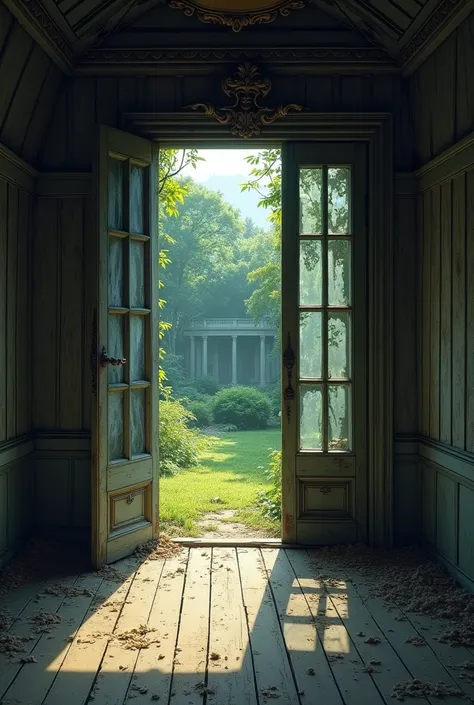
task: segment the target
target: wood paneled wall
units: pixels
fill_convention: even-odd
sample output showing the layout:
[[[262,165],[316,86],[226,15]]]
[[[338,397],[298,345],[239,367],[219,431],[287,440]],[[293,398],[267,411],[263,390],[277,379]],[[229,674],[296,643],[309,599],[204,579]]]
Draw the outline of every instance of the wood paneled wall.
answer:
[[[417,162],[417,167],[425,164],[474,130],[474,91],[472,73],[474,62],[474,12],[460,25],[411,77],[410,82]]]
[[[462,171],[424,190],[420,198],[421,234],[421,370],[420,423],[422,436],[474,453],[474,310],[474,169]]]
[[[16,184],[0,177],[0,342],[0,439],[0,443],[28,433],[31,428],[31,347],[30,291],[31,267],[30,247],[34,213],[34,197]]]
[[[96,125],[103,124],[114,127],[122,127],[122,113],[135,111],[154,112],[182,111],[185,106],[193,103],[210,101],[220,105],[225,98],[220,88],[221,79],[235,70],[235,65],[216,68],[216,74],[180,76],[76,77],[65,84],[58,98],[41,155],[41,168],[46,171],[87,171],[91,169]],[[408,84],[398,75],[359,76],[355,75],[298,75],[298,69],[292,68],[297,74],[273,73],[270,66],[268,73],[272,79],[271,104],[299,103],[314,111],[325,112],[390,112],[393,116],[393,130],[395,146],[394,157],[396,170],[409,171],[413,165],[412,125],[409,105]]]
[[[33,324],[33,343],[35,351],[34,368],[33,421],[36,432],[56,430],[67,431],[90,430],[91,398],[91,379],[89,355],[93,308],[91,289],[87,284],[96,254],[94,248],[90,198],[84,195],[67,197],[55,196],[38,198],[37,211],[37,228],[34,245]]]
[[[35,166],[38,155],[62,79],[61,73],[51,60],[19,24],[2,2],[0,4],[0,141],[30,164]]]

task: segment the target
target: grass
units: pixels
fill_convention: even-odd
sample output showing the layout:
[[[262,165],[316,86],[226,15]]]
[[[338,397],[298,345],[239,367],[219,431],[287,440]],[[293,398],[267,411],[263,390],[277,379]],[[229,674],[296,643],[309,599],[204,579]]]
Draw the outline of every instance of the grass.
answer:
[[[200,536],[201,531],[197,523],[203,514],[224,509],[238,510],[232,521],[238,521],[254,529],[267,531],[269,535],[279,537],[281,528],[273,521],[263,517],[255,507],[255,498],[258,491],[270,487],[265,475],[268,467],[270,450],[281,448],[281,433],[279,429],[265,429],[265,430],[228,433],[218,438],[212,448],[202,454],[201,463],[198,467],[182,471],[175,476],[160,478],[160,517],[162,530],[170,535],[178,535],[192,537]],[[214,498],[220,498],[221,502],[213,503]]]

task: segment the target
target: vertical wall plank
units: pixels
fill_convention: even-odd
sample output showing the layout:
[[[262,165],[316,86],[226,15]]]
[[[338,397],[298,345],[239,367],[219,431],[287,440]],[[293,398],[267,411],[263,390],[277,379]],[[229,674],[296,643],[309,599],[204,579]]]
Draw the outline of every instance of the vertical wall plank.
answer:
[[[422,389],[422,408],[421,429],[424,436],[429,437],[430,433],[430,406],[431,396],[430,392],[431,370],[431,220],[432,222],[431,192],[429,191],[423,194],[422,271]]]
[[[451,192],[453,183],[449,180],[441,186],[441,291],[440,314],[441,323],[440,328],[440,440],[448,444],[452,441],[451,423],[452,397],[452,371],[451,367],[452,353],[451,318],[452,294],[452,268],[451,263],[452,243],[451,239],[452,201]]]
[[[435,85],[436,91],[430,100],[433,126],[433,156],[438,154],[452,145],[456,140],[455,128],[456,86],[456,37],[453,33],[438,48],[430,58],[434,65],[435,71]]]
[[[431,250],[431,334],[430,393],[430,437],[439,441],[440,393],[440,204],[440,187],[436,186],[432,191]]]
[[[93,206],[91,197],[86,197],[83,202],[84,206],[84,324],[84,348],[83,393],[83,411],[82,428],[91,430],[92,392],[92,383],[90,363],[90,354],[92,342],[92,328],[94,309],[96,305],[95,294],[96,288],[94,280],[95,270],[94,256],[97,248],[96,231],[93,226]]]
[[[0,126],[3,126],[9,107],[21,79],[23,69],[27,61],[31,49],[33,45],[33,41],[25,31],[19,24],[15,24],[8,38],[0,66],[0,85],[2,88],[0,92]]]
[[[84,343],[82,335],[83,307],[83,206],[82,198],[67,198],[59,202],[59,224],[61,235],[61,271],[59,308],[60,312],[59,369],[59,422],[61,429],[78,429],[82,428],[83,347]]]
[[[6,393],[7,419],[7,439],[16,437],[16,407],[17,403],[16,390],[17,362],[16,338],[15,334],[17,321],[17,269],[18,247],[18,229],[19,189],[15,186],[8,184],[8,226],[7,279],[7,324],[6,347],[6,372],[7,376]]]
[[[466,234],[467,250],[466,263],[467,303],[466,348],[466,392],[467,396],[466,403],[466,450],[474,452],[474,169],[466,174],[466,215],[467,219],[466,226]]]
[[[30,387],[29,383],[31,370],[30,349],[30,279],[29,262],[30,258],[29,245],[30,241],[29,232],[31,227],[30,218],[30,207],[31,196],[23,191],[19,192],[18,252],[17,295],[16,342],[16,359],[17,363],[16,376],[16,397],[17,401],[16,414],[16,435],[26,434],[30,429]]]
[[[34,245],[35,276],[34,281],[33,312],[33,347],[35,354],[33,362],[34,368],[34,425],[36,429],[54,428],[57,424],[56,408],[57,386],[57,366],[59,362],[57,358],[57,282],[58,278],[57,265],[57,203],[55,199],[39,199],[37,206],[37,218],[36,239]]]
[[[7,406],[5,402],[7,397],[6,392],[6,349],[7,327],[7,309],[6,305],[7,297],[7,274],[8,210],[7,185],[6,181],[0,178],[0,214],[5,214],[0,219],[0,442],[6,439],[7,429],[7,421],[6,414]]]
[[[452,209],[453,213],[452,286],[452,430],[452,444],[462,450],[465,446],[465,434],[466,352],[465,338],[466,312],[466,215],[465,211],[466,205],[465,197],[466,175],[462,173],[453,179]]]

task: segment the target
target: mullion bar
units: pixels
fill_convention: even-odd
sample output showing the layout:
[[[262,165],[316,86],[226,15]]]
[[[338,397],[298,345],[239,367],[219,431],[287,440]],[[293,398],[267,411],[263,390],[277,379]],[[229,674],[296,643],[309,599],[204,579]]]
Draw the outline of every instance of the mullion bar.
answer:
[[[125,326],[126,362],[124,378],[127,383],[128,387],[124,395],[124,455],[126,459],[131,459],[131,394],[130,390],[131,378],[131,355],[132,351],[131,338],[131,318],[130,307],[131,301],[130,278],[130,213],[131,209],[130,198],[130,180],[131,164],[128,158],[125,173],[124,187],[125,193],[124,204],[125,208],[124,215],[124,228],[127,232],[126,243],[124,258],[124,271],[126,299],[126,303],[128,311],[126,317]]]
[[[329,419],[328,390],[328,313],[327,309],[328,305],[328,204],[328,166],[324,165],[322,171],[322,248],[321,256],[322,260],[322,303],[323,307],[322,318],[322,375],[323,379],[322,390],[323,397],[322,404],[322,430],[323,434],[322,443],[322,448],[323,452],[328,452],[328,423]]]

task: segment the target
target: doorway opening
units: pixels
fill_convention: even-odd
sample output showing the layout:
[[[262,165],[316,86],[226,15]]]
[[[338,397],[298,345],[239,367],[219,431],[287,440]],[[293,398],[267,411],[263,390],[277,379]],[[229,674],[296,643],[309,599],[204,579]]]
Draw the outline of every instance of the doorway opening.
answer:
[[[280,307],[281,275],[281,158],[280,149],[186,149],[160,148],[159,189],[160,281],[160,395],[159,432],[160,454],[160,531],[175,537],[215,539],[279,538],[281,534],[281,356]]]

